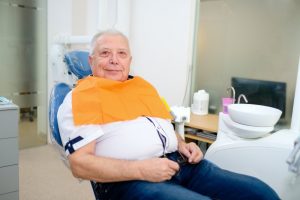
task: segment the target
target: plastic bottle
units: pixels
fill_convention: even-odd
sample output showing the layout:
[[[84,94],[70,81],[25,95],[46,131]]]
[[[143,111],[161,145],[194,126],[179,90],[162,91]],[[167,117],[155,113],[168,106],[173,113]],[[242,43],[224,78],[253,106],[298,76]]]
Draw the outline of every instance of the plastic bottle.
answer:
[[[194,93],[192,107],[192,113],[199,115],[204,115],[208,114],[209,95],[205,90],[199,90],[198,92]]]

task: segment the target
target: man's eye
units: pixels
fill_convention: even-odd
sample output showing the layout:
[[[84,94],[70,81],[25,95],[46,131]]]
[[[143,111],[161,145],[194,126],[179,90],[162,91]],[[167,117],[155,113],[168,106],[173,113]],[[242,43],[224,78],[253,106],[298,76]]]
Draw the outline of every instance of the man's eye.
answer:
[[[108,51],[104,51],[100,52],[100,54],[101,57],[105,57],[109,56],[110,52]]]
[[[123,58],[126,57],[127,57],[127,53],[125,51],[121,51],[117,54],[121,55],[119,56]]]

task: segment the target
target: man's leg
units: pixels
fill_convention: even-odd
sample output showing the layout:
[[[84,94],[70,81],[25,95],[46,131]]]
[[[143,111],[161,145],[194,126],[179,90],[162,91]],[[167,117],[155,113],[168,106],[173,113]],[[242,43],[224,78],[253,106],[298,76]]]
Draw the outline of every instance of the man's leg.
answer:
[[[177,177],[188,189],[192,190],[204,195],[211,197],[212,199],[233,200],[278,200],[279,198],[272,188],[271,188],[266,184],[256,178],[248,176],[235,173],[222,169],[218,167],[212,163],[206,160],[202,160],[199,164],[195,165],[189,164],[182,166],[181,170]]]
[[[103,196],[105,200],[163,200],[186,200],[184,199],[193,200],[209,200],[209,198],[196,192],[194,192],[174,183],[170,182],[171,181],[155,183],[143,181],[126,181],[128,182],[123,182],[108,184],[104,187],[107,187],[106,193]]]

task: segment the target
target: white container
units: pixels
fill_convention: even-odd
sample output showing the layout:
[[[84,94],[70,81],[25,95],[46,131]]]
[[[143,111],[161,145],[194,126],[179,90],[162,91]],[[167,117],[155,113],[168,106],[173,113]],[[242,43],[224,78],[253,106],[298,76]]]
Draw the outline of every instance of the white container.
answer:
[[[205,90],[199,90],[198,92],[194,93],[192,107],[191,105],[192,113],[199,115],[204,115],[208,114],[209,95]]]

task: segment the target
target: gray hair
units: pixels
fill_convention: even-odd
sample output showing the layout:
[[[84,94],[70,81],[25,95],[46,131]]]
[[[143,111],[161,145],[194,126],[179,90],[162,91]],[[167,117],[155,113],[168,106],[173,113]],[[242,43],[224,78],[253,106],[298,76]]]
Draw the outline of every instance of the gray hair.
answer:
[[[127,42],[129,47],[129,41],[127,37],[128,36],[126,36],[121,32],[115,29],[109,29],[107,30],[101,31],[95,34],[92,39],[90,45],[90,49],[89,53],[91,56],[94,52],[96,44],[97,39],[102,36],[105,35],[118,35],[123,37]]]

